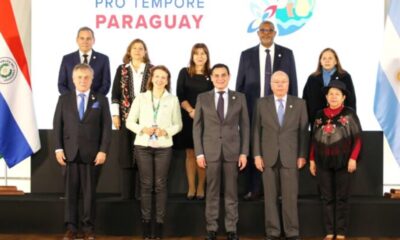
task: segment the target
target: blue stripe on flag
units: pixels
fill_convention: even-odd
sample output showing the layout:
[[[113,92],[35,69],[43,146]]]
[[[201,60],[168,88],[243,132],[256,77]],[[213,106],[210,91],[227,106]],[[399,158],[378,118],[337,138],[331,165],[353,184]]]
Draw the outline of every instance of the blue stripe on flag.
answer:
[[[19,127],[11,113],[10,109],[5,100],[2,94],[0,92],[0,134],[0,152],[5,160],[8,167],[10,168],[23,160],[28,157],[33,153],[29,145]]]
[[[400,35],[400,24],[396,24],[396,23],[400,23],[400,1],[396,0],[392,0],[390,6],[389,12],[389,16],[392,22],[393,23],[398,35]]]
[[[376,88],[374,106],[374,112],[377,119],[391,147],[392,152],[397,162],[400,164],[400,105],[395,93],[384,71],[382,70],[381,65],[379,65],[378,72]]]

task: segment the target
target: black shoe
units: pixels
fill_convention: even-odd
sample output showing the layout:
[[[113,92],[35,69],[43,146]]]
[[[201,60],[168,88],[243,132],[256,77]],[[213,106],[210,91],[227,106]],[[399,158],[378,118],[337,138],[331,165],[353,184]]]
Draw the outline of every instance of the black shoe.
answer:
[[[142,227],[143,239],[147,240],[151,239],[151,224],[150,220],[142,220]]]
[[[300,240],[302,239],[298,236],[294,236],[290,237],[287,237],[286,240]]]
[[[243,200],[248,201],[254,201],[260,199],[261,195],[260,193],[254,192],[249,192],[243,196]]]
[[[163,223],[156,223],[155,230],[154,239],[158,239],[156,240],[162,239],[163,233]]]
[[[188,195],[186,196],[187,200],[194,200],[195,199],[195,195]]]
[[[200,196],[202,195],[198,195],[197,194],[196,199],[201,201],[205,199],[205,196],[204,195]]]
[[[207,231],[207,235],[205,239],[206,240],[216,240],[217,239],[216,236],[217,235],[216,232],[212,231],[208,232]]]
[[[237,232],[228,232],[227,235],[227,240],[239,240],[239,238],[236,233]]]
[[[263,239],[266,240],[280,240],[280,237],[271,236],[267,236]]]

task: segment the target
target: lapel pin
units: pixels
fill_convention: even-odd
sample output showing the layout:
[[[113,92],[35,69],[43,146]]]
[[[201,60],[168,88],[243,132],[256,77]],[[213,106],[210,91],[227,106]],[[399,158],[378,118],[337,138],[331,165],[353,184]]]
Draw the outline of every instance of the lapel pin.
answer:
[[[92,100],[95,100],[95,96],[93,95],[91,95]]]
[[[235,100],[237,98],[234,96],[232,96],[232,99]]]
[[[293,108],[293,105],[289,105],[289,108]]]
[[[96,56],[93,56],[93,59],[96,59]]]
[[[282,55],[280,54],[278,54],[279,59]]]

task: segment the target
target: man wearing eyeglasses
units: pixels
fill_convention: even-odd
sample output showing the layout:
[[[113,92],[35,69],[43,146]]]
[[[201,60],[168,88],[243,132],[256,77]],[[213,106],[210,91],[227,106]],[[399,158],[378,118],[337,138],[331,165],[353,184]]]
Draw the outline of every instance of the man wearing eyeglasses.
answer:
[[[262,21],[257,32],[261,43],[246,50],[241,53],[236,84],[236,91],[244,93],[246,97],[250,119],[252,119],[253,110],[255,106],[257,99],[272,94],[270,83],[271,75],[278,70],[285,72],[289,78],[289,85],[288,94],[296,96],[298,92],[297,85],[297,80],[295,62],[292,50],[274,43],[274,39],[277,33],[274,24],[270,21]],[[249,159],[249,167],[247,171],[248,183],[247,188],[247,192],[244,196],[244,199],[249,201],[259,199],[262,192],[260,173],[256,169],[253,161]]]

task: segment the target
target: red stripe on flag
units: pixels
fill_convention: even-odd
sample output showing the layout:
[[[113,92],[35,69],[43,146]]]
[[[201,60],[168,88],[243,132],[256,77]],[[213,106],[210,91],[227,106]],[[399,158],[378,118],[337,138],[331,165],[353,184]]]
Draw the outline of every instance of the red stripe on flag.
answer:
[[[11,0],[0,0],[0,7],[1,11],[0,18],[0,31],[4,37],[5,41],[13,55],[15,60],[22,72],[29,86],[31,86],[29,73],[28,66],[24,50],[18,30],[16,23],[14,14],[11,3]]]

